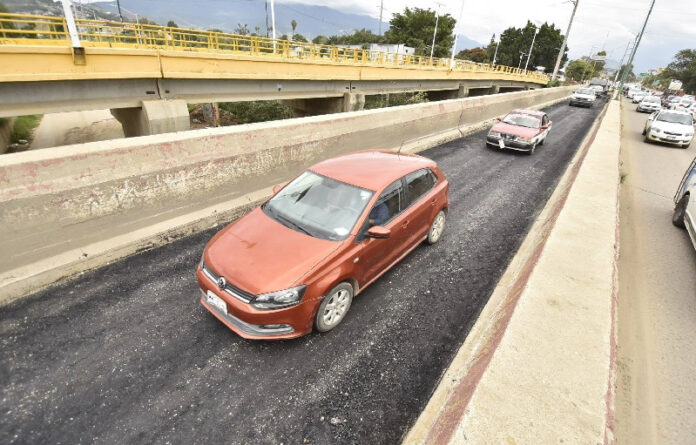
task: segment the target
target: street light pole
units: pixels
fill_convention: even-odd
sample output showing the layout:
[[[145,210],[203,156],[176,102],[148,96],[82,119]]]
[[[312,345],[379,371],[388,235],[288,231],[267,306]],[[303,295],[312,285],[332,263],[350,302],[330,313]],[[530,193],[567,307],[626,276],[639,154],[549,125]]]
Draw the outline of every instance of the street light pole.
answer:
[[[459,15],[457,21],[455,24],[454,30],[455,36],[453,44],[453,45],[451,49],[450,70],[454,68],[455,62],[454,62],[457,43],[458,38],[458,34],[456,30],[457,24],[459,24],[461,21],[463,13],[464,5],[464,0],[462,0]]]
[[[79,36],[74,18],[71,7],[71,0],[61,0],[62,6],[64,11],[66,22],[71,40],[73,48],[81,48],[81,44]]]
[[[383,11],[383,0],[381,0],[380,5],[379,25],[379,29],[378,34],[380,37],[382,34],[382,29]]]
[[[498,40],[496,43],[496,46],[492,63],[492,66],[495,66],[497,58],[497,54],[500,43],[500,37],[499,35]]]
[[[640,43],[646,27],[650,16],[654,7],[655,1],[656,0],[652,0],[651,5],[647,14],[641,30],[638,36],[630,57],[627,64],[627,68],[631,66]],[[621,80],[620,87],[617,91],[615,99],[619,100],[618,99],[620,93],[623,89],[624,84],[628,74],[629,69],[625,69]]]
[[[271,8],[271,22],[272,28],[273,50],[275,54],[276,46],[276,36],[275,15],[275,7],[274,9],[275,0],[270,0]]]
[[[120,19],[121,23],[122,22],[124,21],[121,10],[120,1],[121,0],[117,0],[117,6]]]
[[[564,40],[560,49],[551,79],[552,81],[556,80],[557,76],[567,44],[568,39],[569,35],[573,22],[579,2],[579,0],[570,0],[574,5],[569,24],[565,35]]]
[[[521,52],[520,55],[520,59],[518,65],[518,71],[521,67],[521,62],[524,56],[528,54],[527,53]]]
[[[530,52],[529,52],[525,66],[525,73],[527,70],[528,66],[531,56],[536,37],[539,32],[539,28],[537,26],[535,32],[530,48]]]
[[[439,21],[439,8],[441,5],[440,3],[436,3],[438,7],[435,12],[436,12],[436,18],[435,27],[433,35],[433,39],[431,49],[430,58],[432,59],[433,57],[435,45],[435,41],[437,33],[437,29]]]

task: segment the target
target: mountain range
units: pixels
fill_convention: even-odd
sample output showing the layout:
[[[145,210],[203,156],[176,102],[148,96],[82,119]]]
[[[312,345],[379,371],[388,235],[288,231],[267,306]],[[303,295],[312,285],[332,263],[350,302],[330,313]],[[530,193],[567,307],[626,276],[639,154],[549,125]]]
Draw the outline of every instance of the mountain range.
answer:
[[[265,0],[135,0],[120,0],[122,12],[128,20],[134,20],[136,14],[162,24],[173,21],[181,27],[200,29],[219,29],[231,33],[239,26],[247,25],[249,30],[265,36],[267,19],[270,26],[270,6],[267,14]],[[298,23],[296,31],[310,40],[319,35],[332,35],[351,34],[353,30],[365,28],[377,33],[379,29],[379,20],[371,16],[346,12],[333,8],[288,2],[275,2],[277,36],[288,34],[292,31],[291,23],[293,19]],[[1,0],[11,12],[51,15],[62,15],[60,3],[49,0]],[[78,12],[88,18],[93,18],[118,20],[116,1],[74,2],[77,6]],[[458,38],[457,51],[484,45],[461,34]],[[385,17],[381,31],[388,29],[389,18]]]

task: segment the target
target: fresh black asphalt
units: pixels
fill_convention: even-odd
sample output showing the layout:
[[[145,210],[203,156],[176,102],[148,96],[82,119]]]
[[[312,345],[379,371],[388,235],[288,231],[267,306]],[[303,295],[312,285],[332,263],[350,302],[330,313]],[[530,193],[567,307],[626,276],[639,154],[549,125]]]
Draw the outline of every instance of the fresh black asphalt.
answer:
[[[397,444],[426,404],[439,379],[466,336],[502,274],[600,110],[599,103],[593,109],[575,108],[563,103],[547,109],[554,125],[545,145],[539,146],[533,156],[486,148],[483,131],[420,153],[437,161],[451,182],[451,207],[443,240],[435,246],[421,246],[356,298],[344,323],[332,332],[279,342],[245,341],[231,332],[201,306],[194,271],[204,245],[216,230],[210,230],[134,256],[0,308],[0,443],[55,444],[110,443],[346,444]]]

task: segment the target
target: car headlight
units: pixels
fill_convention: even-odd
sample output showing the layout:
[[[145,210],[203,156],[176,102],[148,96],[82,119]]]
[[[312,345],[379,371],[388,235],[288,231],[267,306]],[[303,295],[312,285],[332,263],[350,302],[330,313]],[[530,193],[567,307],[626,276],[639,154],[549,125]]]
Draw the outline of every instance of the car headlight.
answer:
[[[662,132],[662,130],[658,128],[653,127],[652,129],[651,127],[651,132],[658,134]]]
[[[516,139],[521,142],[531,143],[532,139],[521,137],[517,137]]]
[[[501,135],[500,132],[494,131],[490,131],[488,135],[491,137],[496,138],[500,138]]]
[[[294,288],[264,294],[256,296],[251,304],[258,309],[277,309],[292,306],[298,304],[301,300],[305,292],[307,287],[305,284]]]

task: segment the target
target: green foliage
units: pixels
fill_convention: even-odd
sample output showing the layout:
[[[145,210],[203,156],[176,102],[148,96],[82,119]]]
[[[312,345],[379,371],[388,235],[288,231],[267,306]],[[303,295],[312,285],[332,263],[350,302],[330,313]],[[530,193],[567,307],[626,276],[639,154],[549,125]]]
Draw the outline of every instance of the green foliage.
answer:
[[[323,35],[319,35],[313,39],[312,42],[313,43],[315,44],[326,45],[329,43],[329,38]]]
[[[390,22],[390,28],[385,34],[385,41],[392,44],[403,43],[407,46],[414,47],[417,55],[429,55],[436,21],[436,12],[429,9],[411,8],[406,7],[404,12],[394,14]],[[454,39],[454,28],[456,21],[449,13],[439,17],[434,53],[434,57],[450,57]]]
[[[247,35],[251,34],[250,30],[249,29],[248,24],[244,24],[238,23],[237,27],[233,30],[234,35],[235,34],[242,35]]]
[[[169,19],[166,26],[169,27],[174,28],[178,28],[178,26],[174,21],[170,20]]]
[[[279,101],[252,101],[248,102],[240,102],[220,103],[219,108],[232,113],[240,122],[245,123],[261,122],[285,119],[293,117],[292,109]]]
[[[622,65],[619,71],[619,78],[618,76],[619,81],[622,79],[625,71],[628,71],[627,81],[633,81],[637,78],[633,71],[634,66],[632,64],[630,65],[623,64],[625,65]]]
[[[16,143],[22,140],[31,140],[34,130],[40,122],[42,115],[27,115],[25,116],[21,116],[16,119],[14,125],[10,138],[10,143]]]
[[[487,63],[490,61],[489,58],[488,53],[486,48],[478,47],[479,48],[466,49],[459,52],[456,56],[456,58],[461,59],[468,60],[479,63]]]
[[[577,59],[568,63],[568,64],[565,70],[565,74],[566,78],[571,79],[578,82],[583,82],[591,78],[590,74],[592,71],[587,61],[583,59]]]
[[[373,109],[405,105],[428,102],[427,92],[418,92],[416,93],[399,93],[386,95],[374,95],[366,96],[365,105],[365,109]]]
[[[8,13],[10,12],[6,6],[5,7],[4,3],[0,2],[0,13]],[[7,28],[7,24],[5,24],[6,29]]]
[[[373,43],[379,43],[384,40],[381,36],[374,34],[371,30],[364,29],[355,30],[353,34],[337,36],[335,35],[328,38],[325,44],[334,45],[365,45]],[[318,36],[315,40],[319,38],[325,36]]]
[[[524,66],[535,32],[536,26],[529,20],[524,28],[507,28],[501,35],[497,58],[497,64],[517,67],[519,65]],[[532,69],[537,66],[544,66],[546,72],[552,72],[564,37],[559,29],[552,24],[545,23],[539,27],[539,32],[535,40],[528,66]],[[488,48],[488,52],[491,59],[495,50],[495,44],[492,38]],[[568,48],[566,48],[561,65],[562,67],[568,60],[567,54]],[[526,54],[521,58],[520,57],[522,53]]]
[[[661,74],[664,79],[673,79],[680,80],[683,84],[684,91],[688,93],[696,93],[696,49],[685,49],[678,52],[675,56],[673,60]]]

